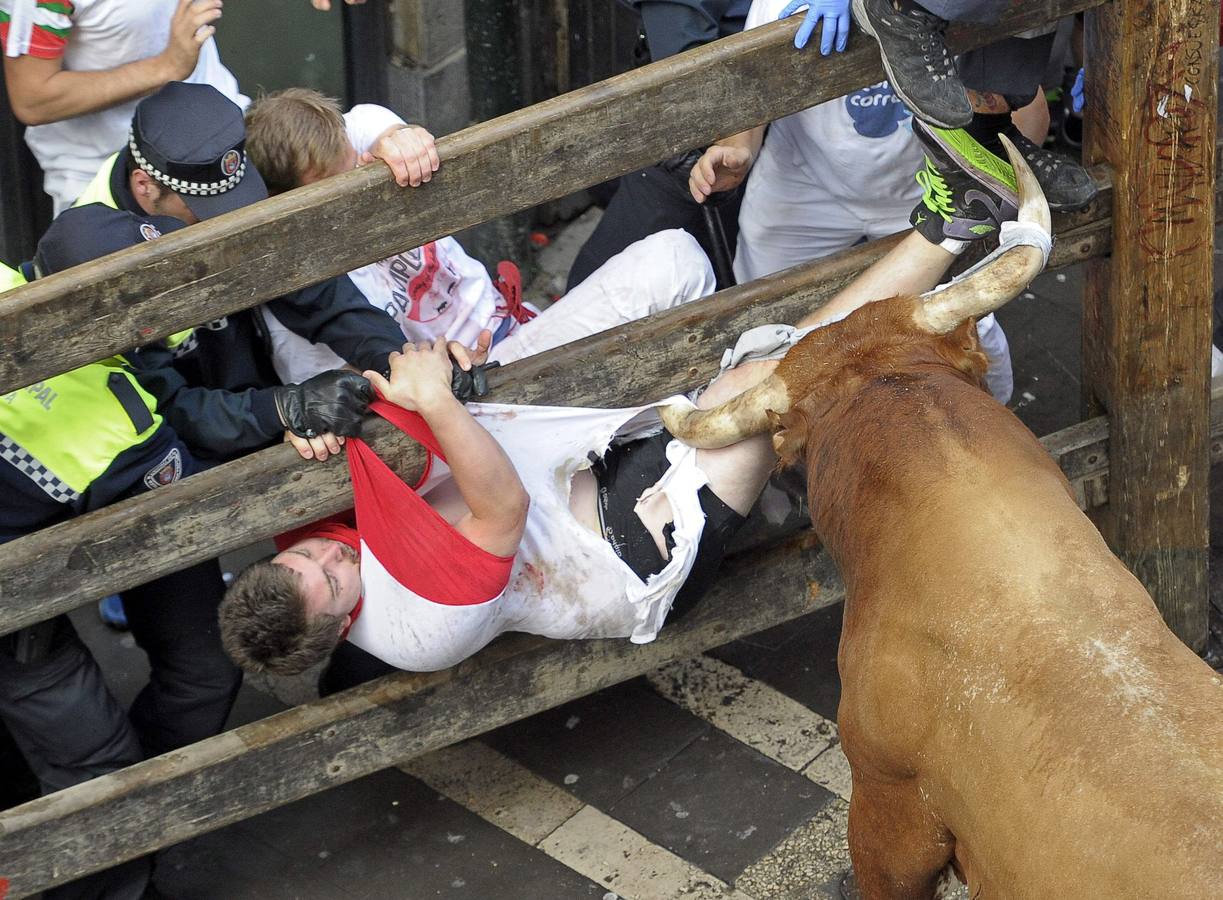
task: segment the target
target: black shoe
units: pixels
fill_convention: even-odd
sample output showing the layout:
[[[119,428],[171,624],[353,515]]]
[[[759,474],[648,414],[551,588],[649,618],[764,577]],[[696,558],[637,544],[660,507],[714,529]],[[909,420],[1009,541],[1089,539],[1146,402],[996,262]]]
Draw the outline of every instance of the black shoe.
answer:
[[[944,43],[944,32],[948,23],[909,0],[852,0],[853,16],[861,28],[878,42],[884,67],[892,89],[917,117],[940,127],[951,128],[963,127],[971,121],[972,111],[967,94]]]
[[[1050,211],[1073,211],[1083,208],[1097,196],[1099,188],[1083,166],[1067,156],[1049,151],[1028,140],[1013,124],[1004,133],[1014,144],[1032,170],[1046,197]]]
[[[1018,195],[1013,169],[1008,163],[985,150],[963,130],[932,129],[920,122],[914,122],[914,131],[923,142],[926,157],[923,169],[915,177],[924,189],[923,197],[914,210],[910,222],[930,243],[941,244],[947,240],[970,242],[997,235],[1003,222],[1015,219],[1018,213]]]

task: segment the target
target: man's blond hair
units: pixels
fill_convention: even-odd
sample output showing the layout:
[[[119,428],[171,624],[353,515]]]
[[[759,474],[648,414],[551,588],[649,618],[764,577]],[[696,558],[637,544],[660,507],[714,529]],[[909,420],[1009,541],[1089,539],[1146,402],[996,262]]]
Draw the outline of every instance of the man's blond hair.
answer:
[[[337,100],[307,88],[290,88],[261,97],[246,113],[246,152],[265,182],[271,194],[278,194],[300,185],[306,176],[320,177],[351,149],[341,108]]]

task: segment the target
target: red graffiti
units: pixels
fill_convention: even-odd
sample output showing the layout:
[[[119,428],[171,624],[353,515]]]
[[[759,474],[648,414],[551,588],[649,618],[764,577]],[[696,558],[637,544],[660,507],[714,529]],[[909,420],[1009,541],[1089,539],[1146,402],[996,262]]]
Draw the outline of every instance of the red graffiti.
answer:
[[[4,900],[7,895],[9,889],[10,883],[7,878],[0,878],[0,900]]]
[[[1153,165],[1142,175],[1136,198],[1141,224],[1138,234],[1139,243],[1148,254],[1157,259],[1167,260],[1200,248],[1206,239],[1203,228],[1194,228],[1208,212],[1212,199],[1208,167],[1211,149],[1205,139],[1207,106],[1193,92],[1198,84],[1202,60],[1201,42],[1194,40],[1171,45],[1167,51],[1167,58],[1175,67],[1171,78],[1152,82],[1148,88],[1144,109],[1142,141],[1155,151]]]

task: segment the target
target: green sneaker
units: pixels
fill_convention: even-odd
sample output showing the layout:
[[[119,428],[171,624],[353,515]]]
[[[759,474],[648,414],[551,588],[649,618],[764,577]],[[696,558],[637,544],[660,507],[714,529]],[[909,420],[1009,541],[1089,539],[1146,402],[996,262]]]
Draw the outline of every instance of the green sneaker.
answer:
[[[1017,191],[1011,166],[1005,164],[1005,171],[994,174],[1008,178],[1012,188],[999,192],[992,187],[994,176],[979,178],[977,170],[967,172],[957,166],[943,153],[928,147],[924,166],[915,177],[923,189],[923,196],[909,219],[914,228],[932,243],[942,245],[948,240],[963,242],[980,240],[997,234],[1003,222],[1015,219],[1018,213]]]

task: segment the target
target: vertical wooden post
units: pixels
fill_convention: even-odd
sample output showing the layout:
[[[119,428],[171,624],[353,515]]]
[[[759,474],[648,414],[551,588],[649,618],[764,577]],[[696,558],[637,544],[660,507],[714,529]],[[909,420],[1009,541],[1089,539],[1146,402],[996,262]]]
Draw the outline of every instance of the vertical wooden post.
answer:
[[[1207,634],[1209,360],[1214,234],[1214,181],[1220,0],[1118,0],[1088,12],[1086,36],[1088,84],[1086,161],[1110,163],[1114,172],[1114,246],[1112,258],[1090,264],[1085,294],[1084,329],[1084,388],[1089,408],[1106,411],[1111,423],[1109,504],[1099,524],[1114,549],[1151,592],[1171,629],[1195,651],[1204,650]]]

